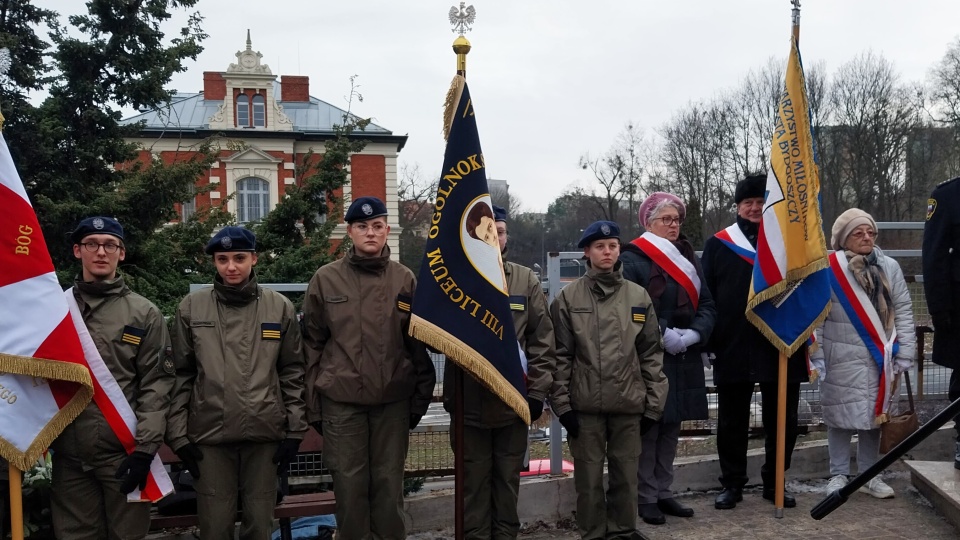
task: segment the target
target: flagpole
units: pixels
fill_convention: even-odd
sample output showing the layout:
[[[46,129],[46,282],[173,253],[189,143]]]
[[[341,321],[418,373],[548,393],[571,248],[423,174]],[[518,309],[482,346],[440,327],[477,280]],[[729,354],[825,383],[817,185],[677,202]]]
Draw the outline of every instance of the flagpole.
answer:
[[[460,540],[465,539],[464,520],[465,494],[464,459],[464,369],[456,369],[455,381],[454,420],[455,486],[455,539]],[[470,29],[475,17],[475,11],[472,5],[465,10],[465,2],[460,2],[459,10],[455,7],[451,8],[450,20],[454,27],[454,32],[459,32],[459,36],[454,40],[452,47],[457,56],[457,74],[466,78],[466,57],[472,46],[463,33]]]
[[[775,518],[783,518],[784,512],[785,458],[786,403],[787,383],[787,356],[783,353],[779,352],[778,385],[777,423],[775,493]]]
[[[14,465],[10,462],[9,467],[9,485],[10,505],[11,511],[10,515],[11,527],[11,540],[24,540],[22,493],[22,480],[21,471]]]
[[[780,351],[778,362],[778,388],[777,421],[776,459],[775,482],[775,518],[782,519],[784,514],[785,465],[786,421],[787,368],[788,364],[788,357]],[[793,6],[792,13],[792,28],[793,38],[798,44],[799,40],[800,0],[790,0]]]

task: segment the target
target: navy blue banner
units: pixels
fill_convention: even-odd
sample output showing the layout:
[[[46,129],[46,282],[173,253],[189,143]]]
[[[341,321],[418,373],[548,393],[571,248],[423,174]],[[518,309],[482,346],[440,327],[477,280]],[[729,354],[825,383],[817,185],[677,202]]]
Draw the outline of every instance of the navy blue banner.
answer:
[[[473,106],[465,79],[457,75],[448,96],[445,123],[447,142],[442,172],[413,303],[410,334],[440,351],[498,396],[529,424],[525,377],[520,350],[515,333],[492,207]]]

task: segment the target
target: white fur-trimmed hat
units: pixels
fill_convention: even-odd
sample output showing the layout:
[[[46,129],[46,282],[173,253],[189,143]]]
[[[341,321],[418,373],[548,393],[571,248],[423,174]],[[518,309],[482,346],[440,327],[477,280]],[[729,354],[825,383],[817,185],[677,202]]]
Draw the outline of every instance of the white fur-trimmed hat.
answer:
[[[866,224],[871,226],[874,233],[878,232],[877,224],[874,219],[869,213],[857,208],[852,208],[847,210],[838,216],[832,227],[831,246],[834,250],[842,250],[847,238],[858,226]]]

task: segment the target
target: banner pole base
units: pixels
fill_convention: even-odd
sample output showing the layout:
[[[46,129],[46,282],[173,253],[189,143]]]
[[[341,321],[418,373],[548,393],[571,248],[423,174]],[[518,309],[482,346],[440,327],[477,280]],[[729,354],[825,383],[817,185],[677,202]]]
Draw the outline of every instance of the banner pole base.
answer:
[[[778,519],[782,519],[784,516],[784,512],[783,508],[776,508],[774,513],[774,517]]]
[[[9,464],[9,485],[10,507],[11,535],[11,540],[24,540],[24,534],[22,496],[22,473],[14,464]]]

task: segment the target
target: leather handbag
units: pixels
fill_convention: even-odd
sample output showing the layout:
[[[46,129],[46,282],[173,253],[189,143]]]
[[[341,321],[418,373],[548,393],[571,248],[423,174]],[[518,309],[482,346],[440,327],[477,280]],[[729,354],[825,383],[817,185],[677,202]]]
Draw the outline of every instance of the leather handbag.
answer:
[[[909,410],[901,414],[889,418],[887,422],[883,423],[880,427],[881,431],[879,452],[886,454],[919,428],[919,423],[915,408],[909,374],[906,370],[903,374],[905,379],[909,404]],[[898,387],[900,374],[896,374],[892,387],[894,389]]]

